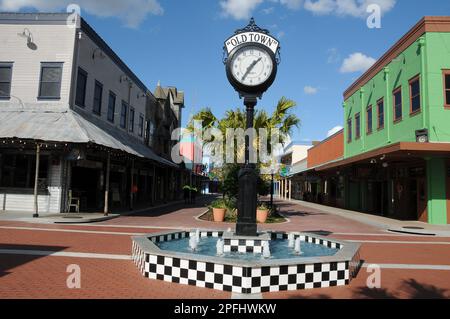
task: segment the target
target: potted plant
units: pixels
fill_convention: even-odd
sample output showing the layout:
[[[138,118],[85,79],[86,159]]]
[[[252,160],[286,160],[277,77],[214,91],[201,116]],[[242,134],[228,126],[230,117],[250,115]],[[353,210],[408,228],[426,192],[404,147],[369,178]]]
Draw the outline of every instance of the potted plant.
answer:
[[[227,209],[227,207],[226,202],[222,199],[218,199],[220,200],[216,200],[211,203],[211,207],[213,211],[213,217],[215,222],[223,222],[224,220]]]
[[[265,223],[268,217],[269,213],[269,207],[264,203],[262,203],[258,205],[257,210],[257,222],[260,223]]]

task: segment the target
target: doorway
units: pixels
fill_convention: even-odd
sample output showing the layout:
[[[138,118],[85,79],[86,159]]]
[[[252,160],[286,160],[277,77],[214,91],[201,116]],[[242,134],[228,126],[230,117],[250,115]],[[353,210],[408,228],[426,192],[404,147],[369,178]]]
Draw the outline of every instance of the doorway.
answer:
[[[92,212],[101,210],[102,206],[102,199],[101,170],[97,169],[73,166],[72,169],[72,186],[71,188],[73,196],[80,199],[80,211],[87,212]]]
[[[417,219],[422,222],[428,222],[427,203],[427,195],[426,182],[425,178],[418,178],[417,181]]]

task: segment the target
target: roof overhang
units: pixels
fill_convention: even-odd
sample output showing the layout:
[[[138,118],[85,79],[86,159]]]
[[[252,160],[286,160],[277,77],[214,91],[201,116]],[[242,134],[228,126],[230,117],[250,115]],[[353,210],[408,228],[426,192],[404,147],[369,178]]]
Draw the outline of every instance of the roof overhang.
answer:
[[[380,158],[384,156],[392,158],[402,158],[406,160],[410,160],[420,158],[424,158],[434,156],[448,156],[450,153],[450,143],[429,143],[407,142],[401,142],[380,148],[355,156],[323,165],[315,168],[316,171],[323,171],[335,168],[339,168],[348,165]]]

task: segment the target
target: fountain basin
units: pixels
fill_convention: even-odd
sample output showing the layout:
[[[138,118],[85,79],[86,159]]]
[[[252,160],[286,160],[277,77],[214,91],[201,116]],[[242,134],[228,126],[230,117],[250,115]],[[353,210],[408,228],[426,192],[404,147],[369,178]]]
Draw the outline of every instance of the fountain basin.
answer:
[[[359,244],[346,242],[325,238],[314,234],[304,233],[295,233],[295,238],[299,238],[304,245],[313,244],[327,248],[324,256],[312,256],[304,255],[287,257],[282,254],[277,258],[264,259],[259,253],[240,253],[239,248],[235,251],[230,251],[228,256],[213,256],[201,253],[201,244],[198,252],[166,250],[174,242],[173,250],[177,246],[177,242],[185,244],[193,231],[174,231],[133,237],[132,257],[144,277],[175,283],[247,294],[328,287],[347,285],[357,274],[360,265]],[[227,236],[226,232],[215,230],[201,230],[200,235],[201,241],[216,240]],[[279,244],[284,240],[287,249],[287,242],[288,234],[281,232],[272,232],[268,235],[271,240],[271,245]],[[251,246],[251,242],[240,242],[247,247]],[[278,254],[271,248],[274,256]],[[282,250],[281,246],[272,246]],[[244,258],[249,256],[253,258]]]

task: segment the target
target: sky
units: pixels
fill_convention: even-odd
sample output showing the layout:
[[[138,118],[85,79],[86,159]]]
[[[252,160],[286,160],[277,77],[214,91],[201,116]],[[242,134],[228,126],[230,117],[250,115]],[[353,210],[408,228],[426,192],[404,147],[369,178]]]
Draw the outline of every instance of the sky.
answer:
[[[258,25],[269,30],[281,42],[281,59],[276,80],[256,106],[271,113],[282,95],[297,102],[294,112],[301,120],[301,127],[293,132],[291,139],[298,142],[321,140],[339,129],[343,124],[342,104],[344,91],[416,23],[425,15],[450,15],[450,1],[446,0],[217,0],[78,0],[0,0],[0,11],[22,11],[65,12],[69,3],[79,3],[81,14],[86,20],[149,88],[153,91],[159,80],[163,86],[175,86],[185,92],[184,125],[191,114],[205,107],[210,107],[219,118],[226,110],[242,106],[242,102],[227,80],[223,63],[223,42],[237,29],[247,25],[250,17],[254,17]],[[382,9],[381,28],[368,28],[366,6],[376,3]]]

